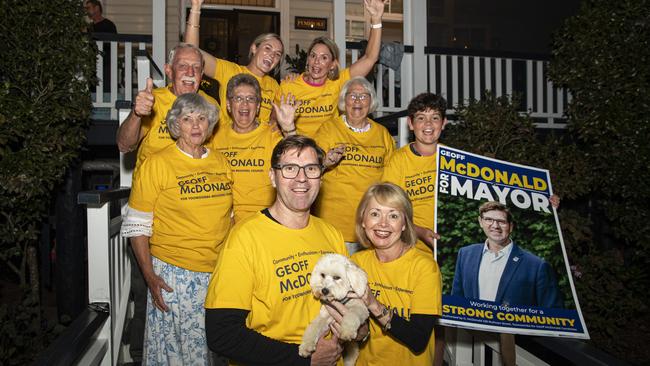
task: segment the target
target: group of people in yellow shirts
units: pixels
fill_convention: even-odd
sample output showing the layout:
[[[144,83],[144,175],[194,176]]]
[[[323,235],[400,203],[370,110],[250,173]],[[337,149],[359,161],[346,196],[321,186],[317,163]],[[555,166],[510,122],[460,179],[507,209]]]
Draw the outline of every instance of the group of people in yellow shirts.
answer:
[[[184,41],[171,51],[164,70],[171,83],[156,89],[150,79],[136,97],[132,111],[119,128],[116,142],[122,152],[138,150],[131,195],[123,216],[122,235],[130,238],[134,254],[148,289],[143,361],[147,364],[301,364],[326,365],[340,362],[341,349],[334,324],[332,338],[322,339],[311,358],[302,359],[297,351],[302,333],[321,306],[309,291],[309,275],[320,255],[327,253],[354,254],[352,259],[368,273],[370,287],[363,298],[373,319],[358,330],[358,341],[362,341],[359,365],[390,364],[429,365],[434,361],[434,322],[441,313],[440,273],[432,254],[436,144],[446,123],[446,101],[428,92],[415,97],[408,106],[408,122],[416,141],[397,150],[388,130],[368,117],[379,105],[373,87],[365,78],[379,57],[384,0],[364,0],[372,27],[366,53],[348,68],[339,70],[337,44],[325,37],[316,38],[309,47],[306,72],[278,84],[274,78],[284,53],[284,44],[275,33],[257,36],[250,49],[250,64],[243,66],[211,56],[197,48],[202,0],[192,0]],[[202,74],[213,76],[221,85],[218,102],[199,90]],[[330,310],[339,320],[345,306],[334,302]]]

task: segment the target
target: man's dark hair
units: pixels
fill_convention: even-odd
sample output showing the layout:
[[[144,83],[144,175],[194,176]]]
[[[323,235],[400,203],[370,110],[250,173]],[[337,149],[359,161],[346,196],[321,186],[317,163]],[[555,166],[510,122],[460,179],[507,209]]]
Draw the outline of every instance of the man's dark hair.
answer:
[[[412,99],[408,104],[407,111],[409,118],[413,119],[416,113],[425,111],[430,109],[439,113],[442,119],[446,118],[447,101],[444,98],[438,95],[431,93],[421,93]]]
[[[86,0],[86,2],[95,6],[98,6],[99,8],[100,14],[103,14],[103,8],[101,2],[98,0]]]
[[[274,148],[272,154],[271,166],[274,167],[278,165],[283,154],[291,150],[298,150],[299,153],[308,148],[312,148],[316,152],[318,159],[318,164],[322,166],[325,153],[317,144],[314,140],[306,136],[300,135],[291,135],[281,140]]]
[[[501,204],[500,202],[493,201],[489,201],[482,204],[479,208],[479,215],[482,219],[484,213],[494,210],[504,212],[506,216],[508,223],[514,223],[514,219],[512,214],[506,205]]]

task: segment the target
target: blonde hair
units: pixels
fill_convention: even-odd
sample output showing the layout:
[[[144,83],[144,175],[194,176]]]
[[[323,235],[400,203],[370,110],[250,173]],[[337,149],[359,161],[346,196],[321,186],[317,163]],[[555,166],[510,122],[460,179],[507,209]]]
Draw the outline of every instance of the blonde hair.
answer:
[[[285,49],[284,44],[282,40],[278,34],[274,33],[264,33],[257,36],[253,41],[251,45],[254,45],[258,49],[262,43],[266,41],[271,39],[275,39],[279,41],[282,47],[282,54],[278,63],[270,72],[273,76],[278,74],[285,55]],[[254,57],[254,53],[252,51],[252,47],[250,47],[248,57],[250,61]]]
[[[314,39],[308,49],[307,54],[308,58],[314,47],[319,44],[326,46],[332,55],[333,59],[335,62],[335,69],[328,71],[328,79],[333,80],[337,80],[339,77],[339,69],[338,64],[339,56],[340,52],[338,47],[334,41],[327,37],[323,36]]]
[[[374,198],[379,204],[399,210],[403,215],[405,222],[405,228],[401,233],[400,238],[408,248],[416,244],[417,236],[413,219],[413,210],[411,202],[405,192],[398,186],[392,183],[386,182],[374,184],[368,188],[361,200],[356,211],[356,219],[355,232],[361,245],[366,248],[372,248],[372,243],[368,238],[362,225],[366,212],[370,200]]]

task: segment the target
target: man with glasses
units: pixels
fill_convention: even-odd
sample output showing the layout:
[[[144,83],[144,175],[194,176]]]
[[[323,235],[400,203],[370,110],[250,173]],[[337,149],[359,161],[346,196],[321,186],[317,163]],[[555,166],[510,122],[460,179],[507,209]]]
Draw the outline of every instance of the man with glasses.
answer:
[[[242,221],[233,227],[211,279],[206,300],[206,329],[208,345],[212,350],[238,364],[299,365],[333,365],[340,356],[342,349],[335,337],[320,340],[315,351],[308,360],[298,356],[298,346],[306,327],[319,312],[320,304],[311,294],[309,279],[314,265],[323,254],[330,253],[346,254],[343,238],[339,231],[321,219],[310,215],[310,209],[320,190],[324,153],[313,140],[305,136],[293,135],[281,140],[273,150],[269,177],[276,190],[276,199],[271,206]]]
[[[553,270],[548,262],[519,247],[510,237],[515,225],[512,214],[506,206],[498,202],[490,201],[479,206],[479,224],[487,238],[485,242],[466,246],[460,249],[457,256],[455,273],[451,295],[490,301],[500,304],[536,306],[551,308],[562,308],[562,298]]]

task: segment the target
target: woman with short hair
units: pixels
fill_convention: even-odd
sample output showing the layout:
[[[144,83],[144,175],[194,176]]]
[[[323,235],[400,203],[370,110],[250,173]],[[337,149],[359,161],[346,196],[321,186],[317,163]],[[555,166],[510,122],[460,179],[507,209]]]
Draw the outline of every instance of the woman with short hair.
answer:
[[[315,139],[321,147],[328,152],[325,162],[327,170],[323,177],[321,189],[316,205],[315,214],[329,222],[342,232],[351,254],[357,250],[357,240],[354,229],[354,211],[360,199],[368,186],[379,181],[383,171],[384,165],[394,150],[394,140],[385,127],[373,121],[367,115],[376,109],[378,104],[375,92],[370,83],[363,77],[355,77],[344,85],[339,95],[338,106],[344,113],[334,120],[323,125],[317,133]]]
[[[175,143],[149,156],[137,171],[121,229],[123,237],[130,237],[133,250],[149,290],[147,305],[143,358],[144,364],[208,364],[208,350],[205,335],[203,306],[211,273],[231,223],[232,199],[232,173],[223,155],[203,146],[218,121],[218,109],[198,94],[188,93],[178,97],[167,114],[166,120],[169,131]]]
[[[432,336],[435,319],[442,314],[441,295],[441,277],[439,269],[432,256],[414,248],[417,237],[413,220],[413,210],[409,198],[401,188],[391,183],[380,183],[370,186],[360,202],[356,212],[356,232],[360,243],[368,249],[354,254],[351,259],[367,272],[369,287],[362,299],[368,308],[371,316],[369,340],[361,346],[357,365],[433,365],[435,337]]]
[[[226,89],[226,108],[232,122],[222,124],[208,146],[224,155],[230,164],[235,182],[233,189],[233,199],[234,219],[236,223],[271,205],[275,198],[275,191],[268,177],[273,149],[283,136],[265,123],[260,123],[258,116],[262,98],[259,84],[256,78],[249,74],[242,73],[234,76],[229,80]],[[295,100],[289,97],[285,102],[284,98],[279,106],[274,104],[279,125],[293,124],[295,108]]]

